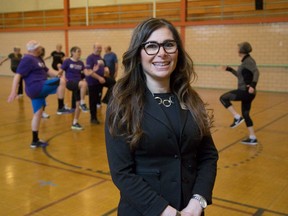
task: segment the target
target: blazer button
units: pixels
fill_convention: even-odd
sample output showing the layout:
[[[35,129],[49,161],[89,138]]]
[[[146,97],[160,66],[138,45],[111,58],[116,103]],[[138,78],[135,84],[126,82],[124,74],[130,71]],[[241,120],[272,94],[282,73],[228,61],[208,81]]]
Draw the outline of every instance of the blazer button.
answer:
[[[174,155],[174,158],[177,159],[179,158],[178,155]]]

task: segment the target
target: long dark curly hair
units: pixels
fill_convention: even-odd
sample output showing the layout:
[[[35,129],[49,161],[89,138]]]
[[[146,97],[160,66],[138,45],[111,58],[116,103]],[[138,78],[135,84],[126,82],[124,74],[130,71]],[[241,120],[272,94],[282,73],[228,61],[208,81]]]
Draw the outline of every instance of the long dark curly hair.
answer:
[[[124,68],[124,76],[118,80],[113,89],[112,95],[112,99],[109,104],[108,109],[107,122],[109,130],[112,136],[124,136],[132,149],[136,147],[143,135],[143,131],[141,125],[143,114],[143,110],[145,102],[146,80],[141,63],[140,54],[142,47],[142,43],[146,41],[155,30],[165,27],[171,31],[178,47],[178,59],[176,67],[172,73],[170,79],[170,86],[171,92],[175,94],[178,98],[182,107],[185,106],[191,113],[193,117],[197,122],[199,131],[202,136],[210,134],[210,130],[212,119],[207,113],[205,105],[195,90],[191,87],[191,83],[195,80],[197,76],[193,68],[193,61],[185,51],[179,34],[176,28],[168,21],[164,19],[151,18],[139,24],[134,30],[128,50],[123,55],[123,59],[122,63]]]

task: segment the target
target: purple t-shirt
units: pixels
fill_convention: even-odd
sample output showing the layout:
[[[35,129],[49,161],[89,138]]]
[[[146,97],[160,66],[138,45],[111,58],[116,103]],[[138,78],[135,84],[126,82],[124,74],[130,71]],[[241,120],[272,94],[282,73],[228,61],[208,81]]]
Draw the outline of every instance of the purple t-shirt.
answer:
[[[81,73],[85,68],[84,64],[81,60],[75,61],[74,61],[70,58],[64,61],[61,67],[65,72],[65,76],[68,81],[73,81],[78,82],[83,78],[81,77]]]
[[[48,69],[40,58],[29,54],[25,55],[24,56],[20,62],[20,64],[18,65],[16,73],[20,74],[23,78],[25,82],[25,91],[27,95],[31,98],[35,98],[39,95],[42,90],[44,83],[47,79],[47,73],[49,69]]]
[[[86,68],[89,69],[93,70],[94,65],[96,65],[98,64],[98,60],[103,60],[101,56],[93,54],[92,54],[88,56],[86,60]],[[86,76],[86,80],[89,86],[90,85],[98,85],[99,83],[99,81],[91,76]],[[104,66],[100,66],[98,71],[96,73],[101,76],[104,77]]]

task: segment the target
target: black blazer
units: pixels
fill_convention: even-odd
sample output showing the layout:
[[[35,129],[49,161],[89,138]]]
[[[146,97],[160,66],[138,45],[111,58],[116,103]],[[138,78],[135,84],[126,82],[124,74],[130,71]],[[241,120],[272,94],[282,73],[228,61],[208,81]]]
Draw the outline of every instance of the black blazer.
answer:
[[[152,216],[159,216],[169,204],[180,211],[186,207],[193,194],[200,194],[206,198],[208,204],[212,204],[212,192],[215,180],[217,167],[218,153],[215,147],[211,136],[201,138],[197,129],[196,123],[189,111],[181,109],[180,116],[180,136],[178,139],[174,131],[171,127],[167,118],[149,91],[146,93],[146,101],[142,125],[145,134],[135,151],[131,151],[123,137],[112,137],[109,133],[106,122],[105,129],[107,152],[111,175],[114,183],[120,191],[121,198],[118,208],[118,216],[139,216],[143,215]],[[106,120],[110,114],[108,109]]]

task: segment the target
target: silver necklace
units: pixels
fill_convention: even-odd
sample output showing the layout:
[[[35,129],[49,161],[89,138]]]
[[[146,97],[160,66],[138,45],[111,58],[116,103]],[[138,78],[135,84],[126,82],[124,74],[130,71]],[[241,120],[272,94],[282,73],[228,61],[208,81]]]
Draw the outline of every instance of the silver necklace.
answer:
[[[158,103],[160,106],[161,104],[164,105],[166,107],[170,107],[174,102],[172,100],[172,96],[169,97],[169,99],[162,99],[162,98],[157,96],[155,97],[153,93],[154,98]]]

